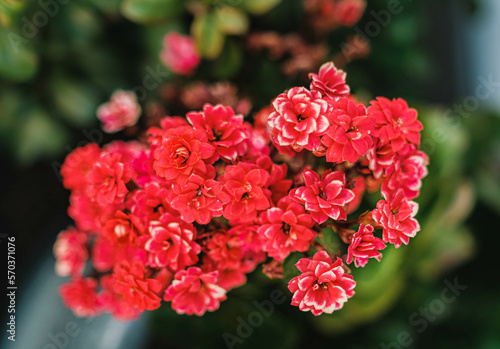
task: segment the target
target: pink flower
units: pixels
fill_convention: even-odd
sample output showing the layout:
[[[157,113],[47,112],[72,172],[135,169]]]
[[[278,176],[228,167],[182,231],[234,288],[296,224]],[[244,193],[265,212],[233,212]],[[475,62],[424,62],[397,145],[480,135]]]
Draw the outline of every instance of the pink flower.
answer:
[[[350,88],[346,83],[346,73],[341,70],[336,68],[333,62],[329,62],[322,65],[320,69],[318,74],[310,73],[308,77],[312,80],[310,88],[312,91],[316,91],[320,92],[322,96],[331,98],[335,100],[339,97],[344,97],[348,96],[350,92]]]
[[[175,180],[179,183],[185,183],[193,171],[206,172],[206,166],[204,160],[210,162],[215,153],[215,149],[211,144],[207,143],[207,137],[205,133],[201,131],[196,131],[191,127],[180,127],[174,129],[168,130],[164,136],[161,145],[154,152],[154,156],[155,160],[153,166],[158,176],[170,180]]]
[[[240,239],[236,236],[232,236],[224,232],[217,232],[211,237],[206,246],[206,254],[212,261],[216,263],[216,269],[227,269],[236,270],[241,268],[242,262],[244,256],[240,247],[241,243]]]
[[[103,311],[111,313],[114,318],[121,321],[131,321],[135,320],[139,317],[142,312],[136,307],[132,305],[125,301],[124,297],[118,294],[113,291],[113,279],[111,275],[107,274],[101,278],[101,285],[103,289],[98,295],[98,300],[101,306]]]
[[[134,93],[125,91],[117,90],[119,91],[114,92],[109,102],[100,106],[97,111],[97,116],[103,124],[103,130],[109,133],[117,132],[127,127],[135,125],[141,113],[141,108]]]
[[[322,137],[321,142],[326,146],[326,160],[329,162],[340,163],[346,161],[353,163],[357,161],[359,157],[365,155],[372,146],[373,142],[371,135],[375,125],[374,117],[366,115],[366,109],[362,104],[356,105],[353,101],[343,97],[336,101],[331,102],[333,109],[329,116],[330,126],[326,134]]]
[[[237,166],[230,165],[226,167],[224,175],[219,177],[219,181],[224,184],[224,190],[230,195],[230,200],[224,210],[223,216],[230,220],[237,219],[243,222],[249,222],[256,218],[258,212],[266,209],[270,207],[269,199],[266,195],[268,191],[264,189],[269,176],[267,172],[255,165],[241,162]]]
[[[65,306],[70,309],[71,309],[75,316],[80,317],[90,317],[98,315],[100,312],[100,307],[97,295],[97,281],[92,278],[78,278],[72,280],[68,283],[61,285],[58,290]]]
[[[89,185],[87,187],[87,193],[92,198],[101,206],[107,206],[122,201],[129,190],[127,189],[126,184],[132,179],[133,171],[129,163],[125,162],[122,162],[120,154],[114,153],[116,154],[104,154],[94,165],[88,176]]]
[[[68,229],[59,233],[53,251],[56,258],[56,274],[60,276],[80,276],[82,273],[88,258],[87,245],[88,239],[87,234],[80,232],[73,227],[69,227]]]
[[[172,301],[172,307],[177,313],[190,315],[195,314],[199,316],[203,315],[206,311],[214,311],[218,309],[221,301],[226,300],[225,289],[217,285],[218,272],[215,271],[207,273],[203,273],[201,269],[197,267],[191,267],[186,270],[179,271],[175,274],[175,278],[171,285],[166,290],[164,296],[164,301]]]
[[[384,242],[394,244],[395,248],[399,248],[403,242],[406,246],[409,242],[410,237],[414,237],[420,229],[418,221],[414,218],[418,211],[418,204],[406,198],[405,194],[403,189],[399,189],[391,200],[380,200],[377,204],[376,209],[373,210],[372,215],[373,219],[383,227],[383,233],[382,237]]]
[[[115,213],[113,217],[106,221],[102,231],[104,236],[109,239],[112,243],[123,246],[136,244],[138,236],[144,233],[144,228],[143,224],[139,218],[132,214],[127,214],[120,210]]]
[[[354,259],[355,267],[364,267],[368,261],[369,258],[374,258],[378,261],[380,261],[383,255],[377,250],[383,250],[386,246],[381,239],[374,236],[373,233],[373,226],[361,224],[358,231],[352,237],[351,243],[348,248],[348,253],[346,263],[350,264]]]
[[[322,99],[320,93],[316,91],[310,91],[303,87],[294,87],[287,92],[279,95],[272,103],[275,110],[270,114],[268,124],[272,128],[273,142],[279,146],[291,146],[296,151],[300,151],[304,149],[312,150],[319,145],[320,136],[325,133],[329,125],[327,115],[329,107],[328,103]]]
[[[337,9],[336,7],[335,15],[337,22],[344,26],[350,27],[357,23],[361,17],[363,13],[366,6],[365,0],[341,0],[338,4]]]
[[[400,151],[406,143],[418,146],[420,142],[420,132],[423,128],[422,124],[417,119],[417,112],[414,108],[409,108],[407,102],[401,98],[392,100],[382,97],[377,97],[377,100],[371,101],[371,105],[368,109],[368,115],[375,117],[376,128],[381,145],[390,144],[394,152]]]
[[[83,190],[87,183],[87,176],[92,169],[95,162],[97,162],[100,156],[101,151],[98,145],[94,143],[90,143],[82,147],[77,148],[70,153],[66,158],[60,170],[63,180],[63,184],[65,188],[73,190]]]
[[[175,32],[170,32],[165,35],[163,45],[164,43],[164,48],[160,55],[161,59],[167,67],[175,73],[182,75],[191,75],[199,64],[200,62],[200,57],[195,46],[194,40],[189,36],[185,36]]]
[[[387,197],[391,197],[396,193],[399,188],[403,189],[407,198],[412,199],[418,197],[422,183],[422,179],[427,175],[427,166],[429,162],[429,158],[424,152],[416,150],[415,145],[406,145],[399,153],[397,159],[386,169],[387,175],[382,184],[382,191]]]
[[[148,278],[146,269],[143,263],[136,261],[131,265],[128,261],[123,261],[115,266],[113,273],[113,290],[124,298],[126,302],[142,311],[147,310],[153,310],[160,307],[161,299],[158,295],[162,290],[162,282],[155,279]]]
[[[195,221],[201,224],[208,224],[213,217],[218,217],[222,215],[224,206],[230,199],[229,195],[223,191],[223,185],[215,180],[215,171],[212,166],[207,165],[207,174],[193,172],[185,184],[174,183],[169,194],[170,205],[179,212],[183,220],[190,223]]]
[[[218,154],[223,158],[228,160],[235,161],[238,155],[237,146],[242,142],[248,138],[243,127],[243,115],[239,114],[235,115],[234,111],[231,107],[227,107],[220,105],[213,106],[209,104],[205,104],[203,108],[203,112],[192,112],[185,115],[195,130],[206,132],[209,142],[215,146]]]
[[[149,265],[156,268],[161,267],[168,267],[173,273],[195,263],[198,261],[198,254],[201,250],[200,246],[194,241],[196,234],[196,230],[191,224],[183,222],[177,217],[167,214],[161,217],[160,221],[152,221],[149,225],[149,234],[139,238],[139,245],[144,247],[149,253]]]
[[[311,216],[305,213],[304,208],[299,204],[293,201],[289,197],[285,197],[278,202],[278,207],[273,207],[262,213],[259,219],[260,226],[257,232],[263,237],[264,243],[264,249],[269,256],[278,260],[282,260],[288,256],[291,252],[298,251],[303,252],[308,250],[312,241],[316,237],[317,233],[312,228],[315,223]]]
[[[346,182],[344,173],[339,171],[332,172],[331,170],[325,171],[321,177],[315,172],[307,169],[303,174],[305,185],[295,189],[291,190],[289,196],[294,200],[305,205],[305,209],[309,212],[314,220],[320,224],[324,223],[329,217],[335,220],[346,219],[345,205],[352,201],[354,198],[352,191],[345,188]]]
[[[311,311],[315,316],[325,313],[330,314],[335,310],[341,309],[346,301],[354,295],[354,288],[356,284],[351,275],[345,273],[342,265],[342,261],[339,257],[333,264],[331,259],[326,251],[319,251],[314,255],[313,259],[305,258],[300,259],[296,265],[302,274],[294,278],[289,282],[288,287],[293,294],[291,305],[298,306],[301,311]]]
[[[347,214],[353,213],[360,205],[367,186],[364,176],[360,175],[350,179],[346,185],[354,194],[354,199],[348,203],[346,211]]]

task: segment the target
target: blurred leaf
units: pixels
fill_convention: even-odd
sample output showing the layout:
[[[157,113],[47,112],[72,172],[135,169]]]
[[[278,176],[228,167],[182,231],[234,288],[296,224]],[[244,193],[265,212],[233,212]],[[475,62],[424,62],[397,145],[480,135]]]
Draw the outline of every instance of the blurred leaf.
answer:
[[[184,10],[183,4],[181,0],[124,0],[121,6],[121,11],[124,16],[130,20],[138,23],[147,24],[161,22],[177,16],[183,12]]]
[[[84,127],[92,123],[96,120],[96,116],[95,116],[98,100],[96,93],[91,86],[76,80],[67,78],[61,75],[57,75],[54,79],[51,85],[51,91],[55,106],[60,114],[72,125],[76,127]]]
[[[241,66],[243,62],[243,54],[242,49],[237,44],[232,41],[228,40],[222,53],[219,58],[215,61],[213,71],[214,76],[220,79],[229,79],[233,77],[238,73]]]
[[[28,40],[17,34],[6,30],[7,29],[0,28],[0,74],[7,79],[19,82],[29,80],[36,72],[38,64],[38,58],[33,47]]]
[[[64,145],[67,141],[65,132],[61,125],[51,119],[46,112],[38,108],[33,108],[28,114],[28,118],[24,122],[20,131],[19,142],[17,149],[17,156],[20,161],[25,164],[30,163],[42,156],[54,156]]]
[[[90,0],[90,2],[91,2],[102,11],[103,11],[109,14],[117,14],[119,13],[120,5],[121,0]]]
[[[245,13],[238,9],[234,7],[227,6],[223,6],[216,10],[216,16],[218,20],[218,26],[221,31],[226,34],[231,35],[240,35],[245,34],[248,30],[249,23],[248,18]]]
[[[253,14],[257,14],[257,15],[266,13],[267,12],[277,5],[277,4],[281,2],[281,0],[243,0],[243,8],[249,12]]]
[[[197,16],[192,24],[191,31],[196,43],[198,50],[202,56],[208,59],[214,59],[219,56],[224,46],[225,38],[224,34],[220,30],[217,24],[218,22],[216,15],[212,14]]]
[[[0,0],[0,26],[6,27],[10,27],[15,17],[19,15],[26,5],[26,2],[23,0]]]

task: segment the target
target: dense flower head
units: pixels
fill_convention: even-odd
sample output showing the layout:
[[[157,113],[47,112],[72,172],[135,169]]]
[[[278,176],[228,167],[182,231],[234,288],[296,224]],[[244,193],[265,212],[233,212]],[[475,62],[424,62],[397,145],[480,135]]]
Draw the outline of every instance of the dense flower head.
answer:
[[[152,310],[157,309],[160,305],[161,299],[158,295],[162,292],[162,282],[158,280],[147,277],[147,271],[143,263],[137,261],[132,264],[126,261],[123,261],[115,266],[113,273],[113,291],[120,295],[130,304],[142,311],[147,310]]]
[[[238,145],[248,138],[243,125],[243,115],[239,114],[235,115],[234,110],[230,107],[226,107],[220,104],[215,106],[207,104],[203,108],[203,112],[191,112],[186,115],[188,120],[195,130],[206,132],[207,137],[209,142],[216,147],[216,151],[222,158],[233,161],[238,157]]]
[[[193,38],[189,36],[182,35],[176,32],[171,32],[165,35],[163,44],[164,48],[160,55],[161,59],[166,66],[175,73],[182,75],[191,75],[199,64],[201,60]]]
[[[320,69],[318,74],[310,73],[308,77],[312,80],[310,88],[312,91],[316,91],[320,92],[323,97],[328,97],[334,100],[340,97],[346,97],[349,95],[350,89],[346,82],[346,73],[341,70],[336,68],[333,62],[329,62],[322,65]]]
[[[272,207],[260,215],[258,232],[262,237],[264,241],[264,249],[269,256],[281,261],[288,256],[290,252],[299,251],[303,252],[308,250],[312,241],[316,237],[316,233],[312,228],[315,223],[313,219],[310,215],[305,213],[304,208],[299,204],[288,197],[285,197],[278,202],[277,207]]]
[[[386,246],[380,238],[374,236],[373,233],[374,228],[370,225],[366,225],[362,223],[360,226],[358,231],[352,236],[348,251],[346,263],[349,264],[354,261],[356,267],[364,267],[368,261],[369,258],[374,258],[378,261],[380,261],[383,255],[378,251],[385,248]]]
[[[124,91],[118,90],[113,93],[108,103],[101,105],[97,111],[97,115],[103,124],[103,129],[107,132],[111,133],[116,132],[128,127],[135,125],[141,113],[141,108],[134,93],[130,91]]]
[[[174,272],[193,264],[198,261],[198,254],[201,250],[200,246],[194,241],[196,234],[195,228],[190,224],[183,221],[177,217],[167,214],[161,217],[159,221],[150,221],[148,229],[148,234],[141,236],[139,240],[139,244],[144,247],[145,250],[149,252],[149,265],[155,267],[165,267]]]
[[[345,188],[346,184],[345,176],[344,172],[327,170],[323,173],[321,177],[314,171],[307,170],[303,172],[304,181],[304,185],[290,191],[290,197],[294,200],[305,205],[305,209],[309,212],[314,220],[319,224],[323,223],[329,218],[336,220],[346,219],[345,205],[354,199],[354,195],[352,191]]]
[[[272,129],[273,141],[280,146],[290,146],[296,151],[300,151],[304,149],[312,150],[319,144],[320,136],[325,133],[329,125],[327,115],[329,108],[328,103],[322,99],[319,91],[310,91],[303,87],[291,88],[287,93],[280,94],[273,102],[274,111],[269,115],[269,125]]]
[[[166,290],[164,296],[164,300],[172,302],[172,307],[178,314],[184,314],[201,316],[207,311],[214,311],[218,309],[221,301],[226,300],[226,290],[218,285],[218,273],[216,270],[205,274],[199,267],[191,267],[186,270],[179,271],[175,274],[175,278],[170,286]]]
[[[112,142],[101,146],[92,143],[71,151],[61,168],[63,185],[71,191],[68,212],[76,224],[60,233],[54,246],[57,275],[72,277],[71,281],[59,288],[64,304],[78,316],[95,316],[108,312],[116,319],[126,321],[137,319],[142,312],[159,308],[163,298],[178,314],[199,315],[218,309],[227,292],[246,283],[248,275],[261,263],[265,275],[282,279],[289,271],[287,261],[300,254],[314,258],[301,258],[296,265],[301,274],[288,283],[293,305],[317,315],[340,309],[353,294],[355,283],[347,264],[364,267],[370,258],[380,259],[386,242],[396,246],[407,244],[420,228],[415,216],[419,207],[412,200],[418,196],[427,171],[428,157],[419,147],[421,126],[416,112],[401,99],[376,98],[368,109],[350,92],[345,73],[330,62],[311,75],[311,87],[293,87],[276,97],[271,105],[244,119],[252,107],[248,98],[240,99],[234,85],[196,83],[183,87],[179,81],[169,84],[159,93],[171,112],[182,111],[182,116],[164,116],[167,109],[158,103],[149,104],[144,124],[128,129],[123,136],[132,136],[136,140]],[[312,0],[304,3],[308,11],[321,16],[311,28],[320,31],[330,26],[351,25],[365,6],[364,0]],[[199,62],[191,39],[173,33],[166,36],[167,45],[163,57],[172,70],[182,74],[190,74]],[[111,132],[134,124],[125,103],[119,104],[113,118],[103,119],[104,127]],[[366,207],[365,192],[380,192],[383,197],[372,210]],[[331,243],[333,234],[338,234],[337,243]]]
[[[375,127],[379,141],[383,145],[390,144],[394,152],[398,152],[403,148],[405,144],[413,144],[417,146],[420,144],[420,132],[423,127],[420,121],[417,120],[417,112],[414,108],[409,108],[407,102],[401,98],[392,100],[382,97],[378,97],[370,103],[368,110],[368,115],[373,116],[376,123]]]
[[[371,134],[375,125],[375,121],[373,117],[366,114],[366,109],[363,105],[355,103],[347,98],[342,97],[335,101],[331,102],[332,110],[328,116],[330,124],[328,130],[321,140],[322,143],[326,149],[326,160],[329,162],[340,163],[346,161],[354,163],[362,156],[366,154],[373,145],[373,140]]]
[[[406,198],[405,194],[403,189],[399,189],[392,199],[380,200],[377,204],[376,209],[373,209],[372,216],[375,221],[383,227],[383,233],[382,237],[384,242],[393,244],[397,248],[399,248],[403,242],[407,246],[410,238],[415,236],[420,229],[418,221],[414,218],[418,211],[418,204]]]
[[[301,274],[290,281],[288,285],[289,290],[293,293],[292,305],[298,306],[301,311],[311,311],[315,316],[325,313],[330,314],[335,310],[341,309],[346,301],[354,295],[354,288],[356,284],[351,275],[345,273],[342,264],[342,260],[338,257],[334,263],[326,251],[318,251],[312,259],[306,258],[301,259],[295,264]]]
[[[155,160],[153,165],[157,175],[168,180],[175,180],[181,183],[185,183],[193,171],[206,172],[206,165],[204,161],[210,162],[215,153],[215,148],[209,143],[205,132],[195,130],[191,127],[181,127],[173,129],[167,130],[163,136],[162,143],[154,152],[154,156]]]
[[[58,276],[77,276],[81,275],[85,266],[88,256],[86,245],[88,241],[88,235],[79,231],[73,227],[69,227],[68,229],[59,233],[53,251],[56,258],[56,264],[55,269]]]

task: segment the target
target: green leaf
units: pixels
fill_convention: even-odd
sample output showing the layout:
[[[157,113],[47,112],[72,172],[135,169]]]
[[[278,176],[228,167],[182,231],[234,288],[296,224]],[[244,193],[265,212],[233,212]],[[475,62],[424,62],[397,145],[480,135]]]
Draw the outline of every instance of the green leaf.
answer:
[[[71,124],[76,127],[84,127],[96,121],[96,117],[95,115],[98,104],[97,95],[90,85],[85,84],[77,80],[71,79],[59,75],[54,78],[52,83],[51,90],[55,106],[60,114]]]
[[[282,1],[280,0],[244,0],[243,3],[243,8],[250,13],[258,15],[263,14],[269,11],[273,8],[279,3]]]
[[[241,67],[243,60],[243,56],[242,49],[236,44],[232,41],[228,41],[225,47],[223,52],[217,60],[215,61],[213,71],[213,75],[219,79],[229,79],[235,76],[239,71]]]
[[[208,59],[214,59],[219,56],[224,46],[225,36],[219,29],[218,22],[216,15],[212,14],[198,16],[198,17],[194,19],[191,29],[192,34],[195,40],[198,50],[202,56]]]
[[[227,6],[223,6],[218,8],[215,13],[218,20],[218,25],[220,30],[224,33],[230,35],[240,35],[244,34],[248,31],[249,23],[248,18],[246,14],[240,10],[234,7]]]
[[[25,8],[26,4],[24,0],[2,0],[0,3],[0,26],[6,27],[10,27],[12,23],[15,19],[21,12]]]
[[[13,32],[0,28],[0,75],[7,79],[18,82],[29,80],[36,72],[38,64],[38,58],[33,47],[27,39]]]
[[[54,156],[64,145],[67,141],[65,130],[56,122],[49,117],[46,112],[38,108],[34,108],[29,112],[29,116],[24,123],[20,132],[19,143],[17,149],[17,156],[21,163],[28,164],[43,156]]]
[[[182,1],[178,0],[125,0],[121,6],[121,11],[124,16],[130,20],[139,23],[146,24],[162,22],[180,15],[184,10]]]

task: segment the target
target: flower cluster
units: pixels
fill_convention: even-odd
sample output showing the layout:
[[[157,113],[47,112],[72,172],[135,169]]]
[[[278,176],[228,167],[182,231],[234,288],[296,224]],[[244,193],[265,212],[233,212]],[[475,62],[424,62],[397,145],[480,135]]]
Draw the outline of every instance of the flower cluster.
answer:
[[[421,125],[416,112],[401,99],[376,98],[367,108],[353,97],[345,79],[347,74],[326,62],[316,74],[310,74],[311,87],[294,87],[276,97],[272,104],[254,115],[252,124],[230,106],[205,104],[201,110],[189,112],[185,117],[165,117],[146,131],[142,141],[115,141],[101,148],[95,144],[89,144],[70,153],[61,168],[64,186],[71,191],[69,213],[76,225],[60,233],[54,248],[57,274],[72,278],[59,289],[64,302],[78,316],[94,316],[106,312],[121,320],[134,319],[144,311],[158,309],[165,300],[178,314],[199,315],[218,309],[230,290],[246,283],[246,275],[267,259],[266,274],[277,276],[285,259],[292,253],[311,254],[312,258],[303,258],[296,264],[301,274],[290,281],[288,287],[293,294],[292,304],[315,315],[340,309],[354,293],[355,282],[349,272],[348,263],[362,268],[370,258],[380,260],[387,243],[400,247],[418,232],[420,226],[415,218],[418,207],[413,199],[418,196],[429,158],[419,149]],[[379,188],[383,197],[371,212],[355,215],[366,190],[374,192]],[[321,244],[321,235],[332,233],[331,227],[348,247],[343,252],[329,251]],[[374,235],[381,229],[381,238]]]

